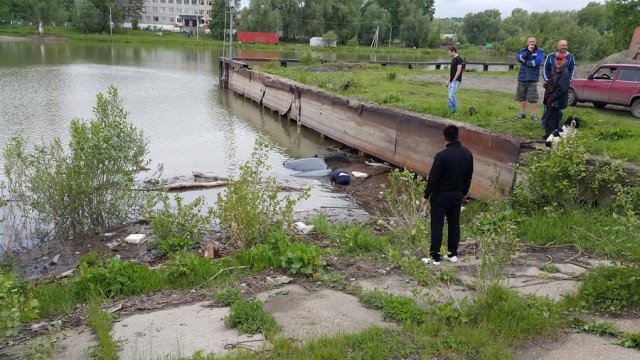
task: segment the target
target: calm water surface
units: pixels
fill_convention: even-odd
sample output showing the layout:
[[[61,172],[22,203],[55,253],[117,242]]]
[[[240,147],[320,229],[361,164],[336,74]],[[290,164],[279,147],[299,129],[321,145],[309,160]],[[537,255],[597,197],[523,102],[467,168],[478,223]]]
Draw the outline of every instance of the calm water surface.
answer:
[[[164,163],[164,177],[191,175],[192,170],[219,176],[237,175],[239,165],[249,159],[256,137],[265,136],[276,146],[269,159],[272,168],[269,172],[285,185],[300,187],[312,186],[312,198],[300,204],[300,208],[309,209],[324,206],[352,206],[351,202],[333,194],[326,181],[291,177],[281,164],[284,159],[326,154],[328,147],[338,145],[330,140],[322,140],[318,134],[285,119],[281,119],[251,102],[223,91],[218,86],[218,58],[221,53],[207,49],[185,49],[113,45],[77,44],[68,43],[0,42],[0,144],[2,148],[16,131],[23,131],[33,143],[58,137],[67,143],[69,121],[73,118],[91,119],[97,93],[105,93],[110,84],[117,87],[131,122],[145,133],[149,140],[150,157],[154,164]],[[187,199],[204,193],[211,201],[216,190],[185,193]]]

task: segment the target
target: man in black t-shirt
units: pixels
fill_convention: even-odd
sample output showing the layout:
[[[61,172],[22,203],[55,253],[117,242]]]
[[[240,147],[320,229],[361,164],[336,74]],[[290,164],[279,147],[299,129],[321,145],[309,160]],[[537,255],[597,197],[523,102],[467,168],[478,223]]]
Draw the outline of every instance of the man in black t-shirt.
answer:
[[[454,113],[458,111],[458,106],[456,96],[457,92],[462,80],[462,69],[464,61],[458,54],[456,47],[452,46],[448,50],[448,55],[452,58],[450,68],[450,76],[449,81],[445,84],[449,87],[448,96],[448,108],[450,112]]]

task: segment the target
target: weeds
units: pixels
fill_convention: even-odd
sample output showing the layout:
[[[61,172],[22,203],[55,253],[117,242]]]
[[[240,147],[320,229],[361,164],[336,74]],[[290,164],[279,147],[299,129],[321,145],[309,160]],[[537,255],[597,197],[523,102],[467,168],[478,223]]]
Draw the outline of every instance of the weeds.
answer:
[[[613,314],[620,314],[626,311],[640,308],[640,293],[636,290],[640,288],[640,267],[635,266],[621,267],[613,267],[599,266],[589,270],[586,274],[583,283],[575,297],[567,297],[568,306],[573,306],[589,310],[602,311]]]
[[[32,294],[28,291],[26,285],[16,279],[15,272],[6,272],[0,268],[0,304],[3,304],[0,308],[0,339],[9,336],[16,335],[18,326],[22,323],[32,321],[38,317],[38,301],[34,299]]]
[[[29,345],[26,351],[20,356],[20,360],[33,360],[31,359],[42,360],[53,358],[53,352],[55,349],[55,345],[58,340],[58,336],[57,335],[60,330],[62,322],[56,321],[47,326],[47,333],[42,340],[37,340]]]
[[[582,320],[578,319],[573,319],[571,327],[577,331],[585,333],[589,333],[597,335],[603,337],[616,337],[620,336],[620,331],[612,324],[607,322],[599,323],[594,322],[588,323]]]
[[[393,319],[404,323],[421,324],[425,319],[425,312],[418,307],[414,299],[402,296],[396,296],[384,293],[378,290],[367,292],[365,292],[359,295],[359,299],[362,304],[370,308],[378,309],[382,310],[385,317]]]
[[[277,325],[274,318],[264,311],[262,302],[255,300],[251,300],[241,299],[232,304],[230,309],[230,313],[226,321],[227,325],[237,329],[241,333],[255,334],[260,332],[270,337],[277,329]]]
[[[118,359],[118,350],[119,344],[111,338],[110,332],[114,316],[108,312],[101,309],[97,300],[91,300],[89,306],[89,314],[88,323],[98,339],[98,343],[90,347],[89,350],[93,359],[113,360]]]
[[[230,288],[223,291],[218,292],[214,294],[214,298],[216,302],[219,306],[228,306],[232,305],[238,301],[242,299],[240,290],[234,288]]]
[[[630,334],[625,334],[623,335],[623,339],[619,342],[617,344],[626,348],[631,348],[640,349],[640,333],[634,333]]]

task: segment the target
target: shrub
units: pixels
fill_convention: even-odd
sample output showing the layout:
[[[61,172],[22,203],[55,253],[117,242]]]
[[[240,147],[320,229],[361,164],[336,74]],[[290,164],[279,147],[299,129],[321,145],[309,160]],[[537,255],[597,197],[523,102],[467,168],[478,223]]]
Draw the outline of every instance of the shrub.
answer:
[[[537,150],[524,155],[524,164],[516,168],[517,174],[524,176],[514,189],[514,194],[519,203],[525,206],[532,206],[542,207],[557,204],[566,208],[573,206],[582,201],[587,201],[591,202],[597,192],[606,187],[610,187],[624,179],[624,172],[618,161],[611,164],[597,163],[591,166],[587,163],[589,155],[584,144],[577,136],[573,138],[565,138],[549,149]]]
[[[57,237],[81,236],[108,228],[136,217],[145,204],[143,193],[134,189],[136,173],[149,164],[147,142],[143,134],[127,121],[127,114],[115,87],[109,87],[106,95],[98,94],[94,114],[95,118],[87,122],[77,118],[71,121],[69,149],[68,154],[57,137],[48,144],[36,145],[31,152],[26,149],[26,140],[20,135],[14,136],[4,149],[6,183],[2,188],[3,197],[19,200],[8,205],[15,221],[10,226],[24,229],[33,226],[48,230],[52,228]],[[19,237],[20,233],[14,230],[13,237]]]
[[[231,304],[230,313],[226,321],[227,325],[237,329],[241,333],[246,333],[250,334],[263,333],[267,334],[272,333],[276,330],[277,326],[274,318],[264,311],[262,302],[255,300],[249,300],[243,299]]]
[[[294,207],[298,200],[309,198],[309,188],[294,197],[290,195],[282,195],[275,178],[265,178],[262,173],[270,168],[266,163],[268,156],[268,151],[271,145],[263,139],[257,139],[251,157],[247,162],[240,166],[240,177],[228,185],[224,194],[218,194],[216,203],[217,207],[214,214],[232,239],[241,242],[247,246],[264,238],[273,223],[278,221],[282,224],[282,228],[287,231],[291,228]]]
[[[426,186],[426,182],[418,180],[417,175],[407,170],[402,170],[394,169],[388,176],[389,184],[388,188],[384,186],[382,192],[383,202],[383,206],[391,221],[390,226],[397,234],[400,238],[409,239],[412,245],[418,245],[420,240],[425,239],[429,231],[429,227],[425,215],[427,208],[421,206],[420,202],[424,195],[424,191]]]
[[[175,207],[172,209],[168,196],[164,195],[160,198],[162,205],[162,209],[152,212],[153,219],[151,222],[151,227],[158,240],[162,242],[171,238],[178,239],[190,239],[192,243],[199,241],[206,235],[213,220],[213,211],[209,210],[205,215],[202,211],[205,202],[204,197],[200,196],[190,203],[183,203],[183,198],[178,195],[174,195]]]
[[[189,238],[182,237],[176,236],[172,236],[162,240],[156,241],[155,245],[160,253],[167,254],[181,252],[187,250],[195,245],[195,241]]]
[[[169,280],[174,281],[187,279],[191,282],[204,280],[213,269],[211,260],[204,258],[198,254],[190,252],[179,252],[171,255],[170,260],[166,265],[169,268],[168,275]]]
[[[305,65],[312,65],[317,64],[321,61],[315,56],[314,56],[311,50],[308,50],[302,54],[299,59],[300,64]]]
[[[16,335],[18,326],[24,322],[30,322],[38,317],[38,303],[27,290],[25,285],[16,279],[14,272],[6,272],[2,269],[0,269],[0,305],[0,339],[9,336]]]
[[[281,267],[294,274],[300,273],[306,275],[312,275],[324,267],[325,263],[322,258],[322,250],[315,245],[310,245],[299,243],[294,243],[289,247],[281,258]]]
[[[322,39],[324,42],[326,47],[332,47],[333,42],[337,41],[338,39],[338,37],[335,31],[332,30],[322,35]]]

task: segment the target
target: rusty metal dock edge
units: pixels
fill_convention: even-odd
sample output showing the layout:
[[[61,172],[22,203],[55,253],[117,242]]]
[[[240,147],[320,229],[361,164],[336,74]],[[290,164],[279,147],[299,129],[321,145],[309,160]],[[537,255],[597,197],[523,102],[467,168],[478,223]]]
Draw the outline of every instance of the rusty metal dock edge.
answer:
[[[434,156],[445,147],[442,131],[447,124],[454,124],[460,127],[460,140],[474,154],[474,174],[470,192],[473,196],[490,197],[496,194],[496,184],[500,187],[499,193],[509,192],[515,180],[515,165],[518,161],[523,140],[494,133],[476,126],[439,117],[389,108],[364,100],[325,93],[320,89],[268,74],[261,74],[253,71],[244,63],[228,59],[220,59],[220,85],[225,87],[305,126],[333,139],[402,168],[408,169],[424,176],[428,175]]]

